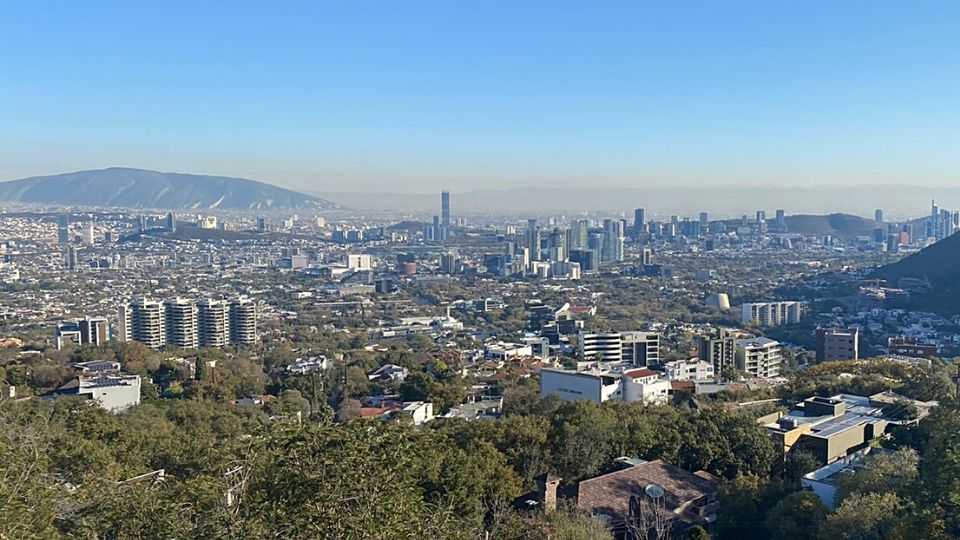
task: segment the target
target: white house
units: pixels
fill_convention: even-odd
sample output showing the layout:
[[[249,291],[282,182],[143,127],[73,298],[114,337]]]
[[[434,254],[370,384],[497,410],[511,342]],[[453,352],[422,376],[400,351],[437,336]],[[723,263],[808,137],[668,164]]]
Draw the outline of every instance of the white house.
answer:
[[[113,376],[99,375],[91,377],[80,376],[57,389],[52,396],[77,396],[96,402],[105,409],[112,412],[117,412],[139,404],[141,400],[140,394],[141,384],[141,379],[139,375],[119,375]]]
[[[609,400],[621,400],[631,402],[643,402],[651,404],[666,403],[671,383],[660,378],[656,372],[645,368],[629,369],[629,366],[615,366],[611,369],[592,368],[588,370],[580,371],[545,368],[541,370],[541,396],[545,397],[554,394],[566,400],[587,400],[599,403]]]
[[[420,401],[415,401],[413,402],[404,402],[401,412],[403,415],[411,417],[415,426],[421,426],[434,418],[433,403]]]

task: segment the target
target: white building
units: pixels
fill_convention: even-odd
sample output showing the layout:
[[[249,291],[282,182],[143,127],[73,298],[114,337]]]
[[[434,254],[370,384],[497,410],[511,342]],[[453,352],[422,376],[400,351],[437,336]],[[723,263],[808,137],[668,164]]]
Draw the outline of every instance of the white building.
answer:
[[[327,370],[330,366],[330,362],[325,356],[321,355],[319,356],[304,358],[299,358],[291,364],[287,366],[287,371],[298,374],[305,374],[317,370]]]
[[[532,344],[519,344],[513,343],[499,342],[486,345],[484,349],[484,357],[488,359],[504,361],[514,357],[529,357],[534,356]]]
[[[611,370],[595,369],[581,371],[550,369],[541,369],[541,396],[545,397],[554,394],[566,400],[586,400],[600,403],[609,400],[620,400],[632,402],[643,402],[651,404],[661,404],[667,401],[670,385],[668,381],[659,378],[657,373],[646,368],[630,369],[626,366],[618,366]]]
[[[802,306],[800,302],[792,301],[777,302],[745,303],[742,307],[742,322],[747,323],[756,322],[763,326],[776,326],[788,324],[797,324],[801,321]]]
[[[55,390],[54,396],[78,396],[96,402],[105,409],[112,412],[120,411],[140,403],[140,397],[141,379],[139,375],[126,375],[110,376],[101,375],[90,377],[81,376]]]
[[[780,373],[780,366],[782,362],[782,352],[780,343],[774,340],[763,337],[737,340],[736,361],[736,368],[752,376],[759,377],[778,377]]]
[[[715,371],[714,366],[710,363],[695,358],[687,360],[679,360],[665,363],[665,376],[668,381],[710,381],[715,380]]]
[[[347,259],[347,265],[349,269],[357,271],[367,271],[372,270],[371,256],[364,254],[348,254]]]
[[[659,344],[659,334],[652,332],[642,332],[638,331],[599,333],[580,331],[578,342],[580,358],[586,361],[619,362],[627,362],[640,366],[652,365],[660,363]]]
[[[413,419],[414,425],[421,426],[434,418],[433,403],[420,401],[415,401],[413,402],[404,402],[401,412],[403,415],[408,416]]]

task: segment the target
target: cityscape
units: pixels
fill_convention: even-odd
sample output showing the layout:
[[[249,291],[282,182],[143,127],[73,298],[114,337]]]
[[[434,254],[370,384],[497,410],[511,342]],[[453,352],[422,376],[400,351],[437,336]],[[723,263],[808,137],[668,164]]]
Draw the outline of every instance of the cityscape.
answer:
[[[908,13],[891,5],[690,6],[693,16],[668,5],[516,6],[330,4],[220,8],[174,2],[169,7],[82,5],[12,7],[12,39],[25,47],[12,69],[24,82],[0,90],[12,123],[0,130],[8,149],[0,151],[0,526],[0,539],[73,539],[834,540],[952,539],[960,533],[960,191],[953,152],[956,109],[940,89],[956,89],[956,7]],[[26,28],[49,23],[46,46]],[[89,40],[66,39],[78,27]]]

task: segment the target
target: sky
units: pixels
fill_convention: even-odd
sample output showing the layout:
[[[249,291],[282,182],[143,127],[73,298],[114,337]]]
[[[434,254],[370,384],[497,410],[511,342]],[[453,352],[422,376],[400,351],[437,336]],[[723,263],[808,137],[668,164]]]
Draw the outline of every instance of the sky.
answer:
[[[529,187],[638,188],[660,186],[911,184],[960,187],[960,1],[668,1],[378,1],[122,1],[114,2],[25,0],[3,3],[0,24],[0,179],[118,166],[247,177],[297,189],[322,192],[422,192]]]

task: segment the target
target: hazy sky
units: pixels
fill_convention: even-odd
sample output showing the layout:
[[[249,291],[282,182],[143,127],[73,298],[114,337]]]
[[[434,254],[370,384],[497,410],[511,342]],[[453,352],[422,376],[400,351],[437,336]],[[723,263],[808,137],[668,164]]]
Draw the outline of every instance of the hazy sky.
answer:
[[[297,2],[291,1],[132,1],[104,2],[24,0],[3,3],[0,20],[0,179],[112,166],[243,176],[301,189],[329,191],[426,191],[549,185],[631,187],[684,183],[741,184],[915,183],[925,185],[960,185],[960,2],[880,1],[639,2],[486,0]]]

